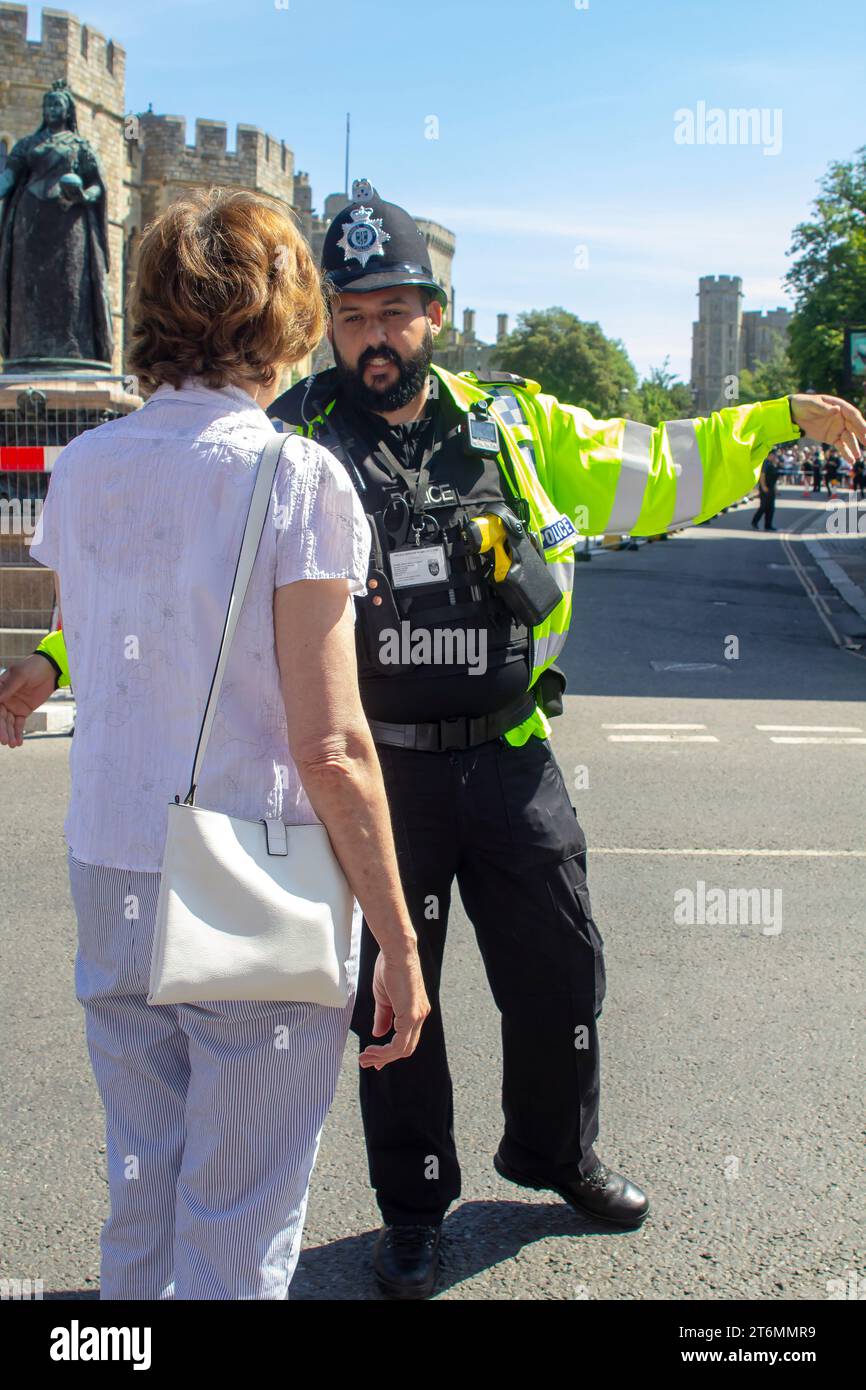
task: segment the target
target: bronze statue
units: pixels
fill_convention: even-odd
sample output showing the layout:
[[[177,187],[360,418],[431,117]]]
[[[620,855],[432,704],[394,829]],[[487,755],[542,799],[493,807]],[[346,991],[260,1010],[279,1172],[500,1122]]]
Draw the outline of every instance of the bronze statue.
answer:
[[[57,80],[43,97],[43,122],[38,130],[15,143],[0,178],[0,198],[4,213],[0,227],[0,347],[6,373],[45,370],[104,370],[111,367],[113,335],[108,287],[109,258],[106,191],[99,162],[91,145],[78,133],[74,99],[64,80]]]

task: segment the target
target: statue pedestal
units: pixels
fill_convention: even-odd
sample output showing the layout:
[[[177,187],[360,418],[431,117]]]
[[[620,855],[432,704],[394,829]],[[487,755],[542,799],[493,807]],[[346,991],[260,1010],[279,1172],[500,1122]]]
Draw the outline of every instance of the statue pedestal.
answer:
[[[54,575],[31,559],[28,550],[50,482],[51,471],[64,446],[86,430],[139,408],[144,401],[129,388],[134,378],[89,374],[44,373],[34,374],[0,374],[0,667],[31,652],[51,627],[55,612]]]
[[[111,374],[111,364],[107,362],[74,358],[7,358],[4,363],[3,372],[12,375],[34,377],[39,376],[56,377],[63,373],[72,376],[84,374],[103,373],[107,376]]]
[[[144,400],[131,389],[135,382],[134,376],[113,376],[88,372],[14,372],[8,371],[0,372],[0,444],[6,444],[9,425],[8,412],[13,412],[29,419],[39,414],[40,407],[35,398],[37,393],[45,397],[40,411],[49,419],[51,412],[66,412],[77,409],[107,411],[106,418],[113,418],[139,408]],[[93,420],[76,430],[71,430],[65,442],[100,420]],[[27,398],[23,403],[17,399],[22,395]]]

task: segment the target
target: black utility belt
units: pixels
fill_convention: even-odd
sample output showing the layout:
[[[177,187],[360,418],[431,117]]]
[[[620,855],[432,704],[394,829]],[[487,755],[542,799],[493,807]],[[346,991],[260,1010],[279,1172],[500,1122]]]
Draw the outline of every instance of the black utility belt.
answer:
[[[453,750],[462,751],[495,739],[527,718],[536,710],[535,696],[529,691],[520,700],[499,711],[477,717],[460,716],[438,721],[404,724],[373,720],[368,720],[374,741],[379,744],[421,751],[439,752]]]

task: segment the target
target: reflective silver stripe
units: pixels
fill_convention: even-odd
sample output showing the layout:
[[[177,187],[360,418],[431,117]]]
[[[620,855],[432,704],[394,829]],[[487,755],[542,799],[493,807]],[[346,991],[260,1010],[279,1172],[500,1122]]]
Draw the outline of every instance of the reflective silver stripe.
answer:
[[[617,482],[616,494],[610,517],[605,526],[605,532],[617,534],[628,533],[636,525],[642,505],[651,463],[652,427],[642,423],[626,420],[622,446],[622,464]]]
[[[517,440],[519,450],[524,461],[532,471],[534,477],[537,481],[537,465],[534,444],[529,440],[521,440]]]
[[[678,420],[665,423],[672,459],[677,477],[677,489],[673,515],[668,525],[687,523],[700,513],[703,493],[703,467],[694,420]]]
[[[494,388],[490,388],[492,397],[491,409],[518,448],[522,458],[532,471],[533,476],[537,481],[537,463],[535,453],[534,438],[530,424],[519,400],[511,391]],[[521,437],[525,430],[528,437]]]
[[[536,641],[534,655],[534,667],[542,666],[548,662],[554,660],[563,647],[567,637],[567,632],[552,632]]]
[[[547,562],[547,569],[554,579],[563,594],[570,593],[573,587],[574,571],[574,561]]]

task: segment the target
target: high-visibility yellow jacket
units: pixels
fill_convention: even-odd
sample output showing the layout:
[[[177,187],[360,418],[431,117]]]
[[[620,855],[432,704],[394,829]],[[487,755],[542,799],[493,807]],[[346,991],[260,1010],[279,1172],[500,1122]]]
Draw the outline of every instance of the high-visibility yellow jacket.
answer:
[[[564,596],[551,615],[531,631],[529,688],[562,651],[571,619],[574,548],[581,536],[614,533],[647,537],[706,520],[747,494],[754,487],[764,459],[774,445],[801,437],[792,419],[788,398],[726,408],[707,417],[666,422],[654,427],[619,418],[597,420],[587,411],[544,394],[536,381],[496,373],[493,380],[468,372],[455,375],[433,365],[439,391],[445,389],[459,408],[468,411],[477,400],[487,400],[498,418],[508,458],[499,457],[506,493],[515,491],[529,501],[532,528],[541,539],[545,559]],[[523,744],[533,733],[546,738],[551,732],[548,719],[538,704],[533,714],[504,735],[513,746]],[[63,632],[49,634],[37,650],[47,650],[64,669],[58,685],[70,684]],[[330,402],[322,413],[298,428],[315,438],[335,402]]]
[[[548,565],[564,594],[560,605],[532,632],[530,688],[564,647],[571,616],[574,545],[580,536],[608,533],[655,535],[710,518],[752,489],[764,459],[774,445],[801,436],[792,419],[788,398],[725,409],[706,418],[670,421],[654,427],[622,419],[597,420],[586,410],[560,402],[531,380],[494,373],[492,381],[467,371],[455,377],[435,369],[457,404],[468,409],[474,401],[485,397],[499,418],[512,462],[521,461],[520,491],[527,497]],[[550,724],[538,705],[534,713],[504,736],[517,746],[534,734],[549,736]]]

